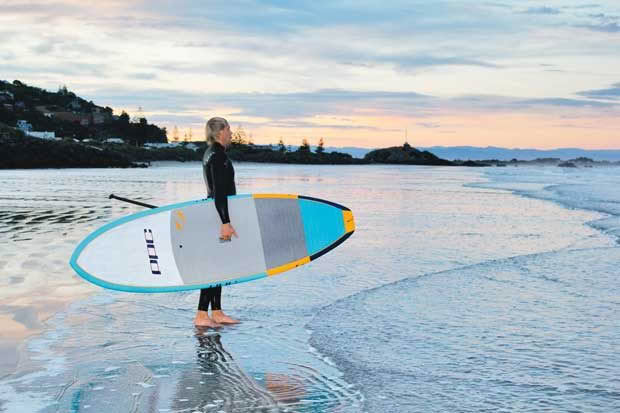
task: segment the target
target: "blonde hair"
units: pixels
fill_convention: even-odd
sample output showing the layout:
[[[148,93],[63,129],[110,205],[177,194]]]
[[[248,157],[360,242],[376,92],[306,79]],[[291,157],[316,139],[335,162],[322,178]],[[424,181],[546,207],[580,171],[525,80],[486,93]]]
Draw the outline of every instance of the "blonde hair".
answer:
[[[219,117],[210,118],[206,124],[205,135],[206,133],[206,140],[208,144],[213,144],[217,139],[219,132],[220,132],[230,126],[229,125],[226,119]]]

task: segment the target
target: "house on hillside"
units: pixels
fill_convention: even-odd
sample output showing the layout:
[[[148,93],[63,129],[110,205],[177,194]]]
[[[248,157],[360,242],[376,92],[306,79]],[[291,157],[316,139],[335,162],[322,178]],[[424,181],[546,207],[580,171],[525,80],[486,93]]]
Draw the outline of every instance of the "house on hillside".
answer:
[[[81,104],[77,98],[75,99],[74,99],[69,103],[68,108],[72,110],[77,111],[81,110],[82,107]]]
[[[33,128],[31,124],[25,120],[18,120],[16,126],[18,129],[26,133],[32,131]]]
[[[56,132],[50,132],[44,131],[42,132],[30,131],[25,133],[28,135],[28,136],[46,140],[56,140],[55,133]]]
[[[54,112],[54,116],[58,119],[71,122],[74,123],[80,123],[82,116],[78,114],[72,112],[64,111],[62,112]]]
[[[2,90],[1,92],[0,90],[0,99],[4,98],[5,99],[10,99],[12,102],[14,99],[14,94],[11,92],[6,90]]]
[[[92,123],[95,125],[103,124],[105,121],[105,115],[102,113],[92,113]]]
[[[123,144],[125,143],[123,139],[119,138],[109,138],[103,141],[105,142],[103,143],[119,144]]]
[[[167,143],[153,143],[149,142],[144,144],[144,147],[148,149],[157,148],[157,149],[162,148],[166,148],[171,146]]]

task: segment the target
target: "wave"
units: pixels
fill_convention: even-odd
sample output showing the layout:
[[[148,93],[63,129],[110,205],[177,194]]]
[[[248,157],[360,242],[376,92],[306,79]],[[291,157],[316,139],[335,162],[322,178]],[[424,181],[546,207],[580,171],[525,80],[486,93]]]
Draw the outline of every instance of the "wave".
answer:
[[[310,343],[322,354],[328,357],[345,373],[345,380],[359,385],[366,398],[366,411],[480,411],[501,408],[537,411],[545,404],[559,410],[610,411],[615,402],[615,372],[620,366],[620,356],[613,350],[620,334],[616,321],[620,313],[620,301],[615,293],[620,285],[615,264],[620,260],[620,248],[613,247],[553,252],[514,257],[411,278],[355,294],[322,309],[308,325],[312,332]]]

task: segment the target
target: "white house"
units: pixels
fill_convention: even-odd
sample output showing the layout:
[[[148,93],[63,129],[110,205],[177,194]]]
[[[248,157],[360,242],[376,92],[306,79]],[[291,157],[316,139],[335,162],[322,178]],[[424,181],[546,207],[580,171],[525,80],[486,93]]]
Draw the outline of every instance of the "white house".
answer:
[[[32,131],[33,128],[31,124],[25,120],[18,120],[16,125],[18,129],[22,130],[23,132],[27,132]]]
[[[168,147],[170,146],[166,143],[145,143],[144,146],[146,148],[163,148]]]
[[[25,133],[29,136],[41,139],[50,140],[56,140],[55,133],[56,132],[49,132],[45,131],[41,132],[31,131],[29,131]]]
[[[78,99],[75,99],[71,101],[68,106],[69,108],[75,110],[79,110],[81,109],[81,105]]]
[[[125,143],[123,139],[117,138],[109,138],[105,140],[104,143],[120,144],[124,144]]]
[[[11,98],[11,100],[14,100],[14,94],[11,92],[6,90],[2,90],[1,92],[0,90],[0,95],[4,95]]]
[[[170,143],[146,143],[145,142],[144,147],[149,148],[170,148],[177,147],[181,145],[181,143],[177,142],[172,142]]]

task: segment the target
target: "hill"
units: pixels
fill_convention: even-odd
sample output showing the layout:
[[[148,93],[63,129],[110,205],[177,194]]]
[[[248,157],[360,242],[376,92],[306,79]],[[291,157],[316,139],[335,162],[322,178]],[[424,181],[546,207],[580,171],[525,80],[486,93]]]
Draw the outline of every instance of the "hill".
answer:
[[[17,120],[27,121],[34,131],[41,131],[54,132],[55,136],[63,138],[103,140],[111,138],[119,138],[130,144],[140,146],[147,142],[167,142],[166,129],[151,124],[143,117],[131,122],[128,114],[124,112],[117,116],[113,114],[113,110],[109,107],[102,107],[75,95],[65,87],[59,88],[58,92],[50,92],[43,89],[27,85],[15,79],[12,83],[0,80],[0,122],[10,126],[17,126]]]
[[[442,159],[427,151],[420,151],[412,147],[407,142],[401,147],[393,147],[374,150],[366,154],[364,158],[367,162],[372,163],[396,164],[419,165],[441,165],[450,166],[455,164],[452,162]]]

